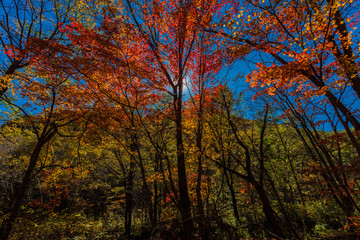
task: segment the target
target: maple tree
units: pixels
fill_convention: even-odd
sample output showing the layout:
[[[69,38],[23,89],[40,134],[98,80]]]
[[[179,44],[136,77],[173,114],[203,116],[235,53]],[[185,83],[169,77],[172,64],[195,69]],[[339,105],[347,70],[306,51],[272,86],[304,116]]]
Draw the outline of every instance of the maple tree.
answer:
[[[333,107],[334,112],[345,129],[355,148],[359,152],[359,146],[355,139],[359,137],[357,132],[352,132],[350,126],[354,127],[356,131],[360,129],[357,104],[359,97],[359,76],[357,58],[358,51],[356,47],[358,34],[356,24],[358,20],[358,12],[350,10],[357,4],[350,1],[328,1],[320,2],[294,1],[281,1],[277,2],[267,1],[245,1],[245,6],[233,11],[234,14],[227,23],[232,32],[231,38],[241,45],[232,44],[231,46],[234,56],[241,56],[252,51],[258,51],[266,54],[265,58],[270,59],[269,63],[257,62],[257,69],[248,75],[247,79],[253,87],[257,86],[263,89],[265,94],[275,94],[276,89],[291,90],[297,97],[298,102],[322,98],[326,98],[325,102]]]
[[[192,82],[196,82],[197,90],[200,93],[199,118],[197,146],[201,152],[201,133],[203,113],[204,83],[209,74],[218,71],[219,58],[213,49],[219,45],[212,41],[209,42],[208,37],[202,30],[210,25],[213,18],[213,14],[220,10],[221,4],[215,1],[174,1],[170,2],[160,1],[149,4],[145,4],[140,1],[135,3],[128,1],[126,6],[139,32],[141,38],[147,46],[146,50],[160,75],[161,80],[165,86],[170,88],[169,94],[172,96],[173,102],[172,111],[175,116],[176,132],[177,164],[177,173],[179,193],[179,210],[181,214],[183,223],[183,239],[190,239],[194,233],[194,229],[191,213],[186,170],[186,165],[185,152],[183,138],[183,96],[187,78]],[[200,154],[197,186],[198,196],[198,208],[201,215],[203,213],[199,190],[201,186],[201,156]]]

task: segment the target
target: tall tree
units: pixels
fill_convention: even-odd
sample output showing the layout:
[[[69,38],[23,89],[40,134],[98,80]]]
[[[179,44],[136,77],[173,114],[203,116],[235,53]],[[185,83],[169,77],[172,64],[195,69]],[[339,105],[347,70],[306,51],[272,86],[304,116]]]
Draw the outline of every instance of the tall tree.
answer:
[[[222,5],[214,1],[202,1],[198,2],[189,0],[181,1],[175,0],[173,1],[157,1],[149,2],[137,1],[133,2],[127,1],[125,5],[144,45],[147,58],[155,64],[155,67],[160,74],[159,77],[164,89],[172,96],[173,102],[172,110],[175,117],[174,119],[176,127],[177,171],[179,194],[179,210],[181,214],[183,223],[183,238],[188,239],[192,238],[194,231],[194,226],[191,214],[191,204],[189,198],[187,177],[186,170],[186,161],[184,152],[183,131],[183,97],[186,80],[190,76],[191,72],[195,70],[193,64],[197,52],[195,46],[203,29],[209,26],[213,20],[213,14],[218,12]]]

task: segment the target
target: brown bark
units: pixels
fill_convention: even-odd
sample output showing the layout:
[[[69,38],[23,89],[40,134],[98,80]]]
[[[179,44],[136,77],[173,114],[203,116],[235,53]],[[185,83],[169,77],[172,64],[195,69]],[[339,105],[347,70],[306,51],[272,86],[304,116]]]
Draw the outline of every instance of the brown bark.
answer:
[[[274,213],[274,211],[269,200],[265,191],[262,185],[253,180],[250,180],[250,182],[255,188],[260,200],[262,204],[262,208],[265,215],[266,220],[265,227],[269,227],[268,228],[272,234],[276,235],[275,237],[285,238],[285,234],[284,234],[276,217]]]
[[[132,159],[130,165],[130,170],[129,174],[127,178],[127,183],[125,187],[125,237],[126,235],[129,239],[131,235],[131,233],[132,215],[133,201],[133,178],[134,180],[133,173],[134,163]]]
[[[233,178],[231,172],[229,175],[231,176],[228,176],[228,174],[226,170],[225,169],[224,173],[226,181],[227,184],[230,192],[232,202],[233,212],[234,216],[239,224],[241,224],[239,213],[237,205],[237,201],[235,192],[233,184],[234,183]]]
[[[176,116],[176,136],[177,158],[178,175],[179,193],[179,202],[180,212],[182,219],[183,229],[182,227],[183,235],[183,239],[185,240],[193,238],[194,231],[194,227],[191,212],[191,206],[189,197],[188,192],[187,179],[185,162],[185,158],[183,142],[183,138],[182,133],[183,135],[182,120],[182,96],[181,98],[182,91],[180,91],[179,97],[174,99],[174,103],[175,107],[174,108]]]
[[[348,31],[345,22],[346,22],[338,8],[333,8],[334,0],[325,0],[334,10],[333,18],[335,22],[336,29],[337,29],[340,36],[340,46],[342,50],[342,54],[335,40],[333,35],[328,35],[327,40],[333,44],[332,51],[335,57],[345,74],[347,78],[351,81],[351,85],[355,93],[357,94],[358,98],[360,98],[360,77],[358,72],[358,68],[355,61],[355,57],[350,42],[349,32]]]
[[[24,67],[28,65],[28,63],[24,63],[23,65],[21,60],[14,60],[10,66],[8,68],[5,73],[5,76],[11,75],[15,73],[16,70]],[[8,83],[1,79],[0,84],[1,88],[0,89],[0,97],[2,97],[8,89]]]

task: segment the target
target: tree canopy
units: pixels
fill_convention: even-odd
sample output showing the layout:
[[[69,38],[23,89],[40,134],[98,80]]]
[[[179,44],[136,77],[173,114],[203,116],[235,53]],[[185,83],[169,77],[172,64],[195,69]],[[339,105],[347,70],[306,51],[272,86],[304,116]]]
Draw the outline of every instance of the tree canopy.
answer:
[[[360,239],[360,119],[359,22],[360,7],[358,2],[350,0],[280,0],[276,1],[188,0],[21,0],[0,0],[1,75],[0,80],[0,235],[1,239],[243,239]],[[239,91],[237,84],[245,86]]]

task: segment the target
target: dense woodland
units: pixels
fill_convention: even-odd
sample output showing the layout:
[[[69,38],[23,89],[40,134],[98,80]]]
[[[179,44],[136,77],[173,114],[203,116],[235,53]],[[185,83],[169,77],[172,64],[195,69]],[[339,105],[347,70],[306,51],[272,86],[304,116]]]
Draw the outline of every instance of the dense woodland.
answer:
[[[1,45],[0,110],[0,239],[201,239],[205,240],[228,239],[360,239],[360,83],[359,40],[360,2],[347,0],[0,0],[0,41]]]

